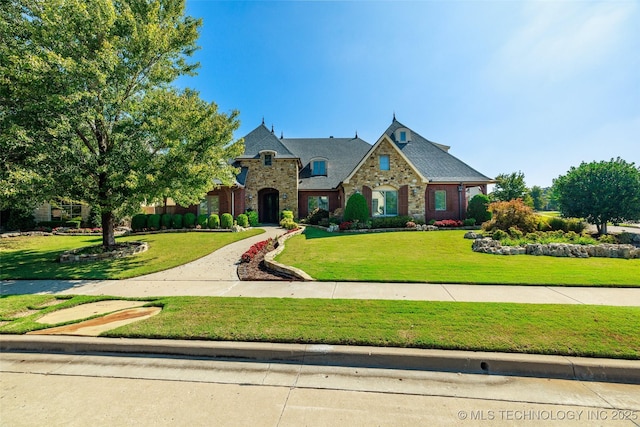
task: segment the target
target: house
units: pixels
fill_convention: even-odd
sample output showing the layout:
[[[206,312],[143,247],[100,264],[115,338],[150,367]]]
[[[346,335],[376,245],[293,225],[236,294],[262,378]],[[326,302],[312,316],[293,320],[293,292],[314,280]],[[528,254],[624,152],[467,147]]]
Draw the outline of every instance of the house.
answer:
[[[257,211],[261,223],[278,223],[280,210],[292,210],[295,217],[303,218],[317,207],[332,211],[344,207],[349,196],[356,192],[362,193],[367,200],[373,217],[407,215],[427,221],[434,219],[464,219],[468,199],[478,193],[487,194],[487,184],[495,182],[450,154],[448,146],[431,142],[395,119],[395,114],[392,122],[373,146],[356,136],[352,138],[290,138],[278,137],[262,123],[245,137],[245,151],[234,163],[239,169],[235,185],[228,187],[220,187],[210,191],[200,205],[189,208],[193,213],[204,214],[228,212],[235,216],[249,209]]]

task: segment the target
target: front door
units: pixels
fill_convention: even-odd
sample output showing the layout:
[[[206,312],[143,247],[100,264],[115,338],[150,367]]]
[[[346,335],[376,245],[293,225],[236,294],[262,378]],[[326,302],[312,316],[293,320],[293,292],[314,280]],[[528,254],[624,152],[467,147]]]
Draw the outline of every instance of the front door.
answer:
[[[260,191],[259,219],[261,223],[279,223],[279,192],[274,189],[266,189]]]

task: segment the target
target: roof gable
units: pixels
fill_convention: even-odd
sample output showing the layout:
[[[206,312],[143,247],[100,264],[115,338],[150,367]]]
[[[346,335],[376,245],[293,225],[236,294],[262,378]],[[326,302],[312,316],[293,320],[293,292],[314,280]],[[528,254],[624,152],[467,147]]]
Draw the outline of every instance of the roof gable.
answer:
[[[272,131],[269,131],[263,123],[247,135],[244,138],[244,153],[238,159],[248,159],[259,158],[262,151],[273,151],[277,153],[276,158],[298,158],[289,149],[282,144],[281,140],[274,135]]]
[[[407,128],[406,126],[394,119],[393,123],[387,129],[384,133],[389,139],[420,172],[422,176],[426,177],[431,182],[469,182],[488,183],[493,182],[493,180],[477,171],[448,152],[449,147],[444,145],[435,143],[426,139],[412,129],[412,140],[406,143],[402,143],[394,140],[394,133],[397,128]]]
[[[427,183],[429,181],[427,177],[424,176],[407,157],[386,133],[385,132],[371,148],[368,152],[360,161],[347,177],[342,181],[346,184],[348,184],[351,178],[357,173],[370,157],[374,155],[374,154],[382,144],[387,143],[394,148],[407,164],[413,169],[415,173],[419,176],[423,183]]]

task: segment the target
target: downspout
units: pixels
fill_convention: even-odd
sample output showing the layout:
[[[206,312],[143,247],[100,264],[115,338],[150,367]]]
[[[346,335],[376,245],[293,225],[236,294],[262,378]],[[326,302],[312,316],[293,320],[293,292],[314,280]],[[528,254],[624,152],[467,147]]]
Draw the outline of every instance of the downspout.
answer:
[[[464,188],[464,186],[462,182],[460,182],[460,184],[458,186],[458,192],[459,198],[458,196],[459,208],[459,219],[461,220],[463,219],[462,210],[462,200]]]
[[[233,188],[231,191],[231,213],[234,218],[236,217],[235,212],[235,191]]]

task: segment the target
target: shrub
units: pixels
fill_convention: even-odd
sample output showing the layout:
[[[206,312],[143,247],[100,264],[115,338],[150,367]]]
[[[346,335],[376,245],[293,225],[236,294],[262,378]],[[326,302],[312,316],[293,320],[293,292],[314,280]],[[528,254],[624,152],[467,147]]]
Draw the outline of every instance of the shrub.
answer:
[[[476,225],[476,219],[474,218],[468,218],[464,220],[463,221],[463,225],[468,227]]]
[[[503,240],[508,238],[509,236],[506,232],[500,229],[498,229],[494,231],[492,237],[495,240]]]
[[[467,218],[474,218],[476,222],[471,225],[479,224],[483,223],[491,219],[492,213],[488,209],[490,202],[490,200],[488,196],[484,194],[477,194],[470,200],[468,205],[467,212]]]
[[[633,237],[630,233],[626,232],[622,232],[616,236],[617,242],[620,244],[631,244],[632,242]]]
[[[606,243],[613,244],[617,243],[615,236],[611,235],[600,235],[598,238],[599,243]]]
[[[172,222],[172,216],[173,215],[166,213],[161,216],[161,226],[166,229],[171,228]]]
[[[220,219],[220,224],[221,228],[227,229],[231,229],[233,226],[233,217],[231,214],[227,213],[223,213]]]
[[[261,241],[251,246],[241,257],[241,262],[249,263],[259,252],[265,251],[269,249],[273,242],[272,238],[264,241]]]
[[[205,214],[199,214],[197,218],[197,224],[202,228],[207,228],[208,224],[208,216]]]
[[[31,210],[26,209],[22,209],[12,208],[9,213],[9,217],[6,226],[7,230],[22,230],[20,231],[32,230],[36,225],[35,219]]]
[[[220,219],[218,215],[216,214],[211,214],[208,219],[208,228],[213,229],[221,228],[220,227]]]
[[[145,214],[137,214],[132,217],[131,222],[131,227],[133,231],[141,231],[147,227],[147,215]]]
[[[547,220],[548,224],[552,232],[553,231],[561,230],[565,232],[568,231],[568,227],[567,223],[563,218],[557,217],[552,217]]]
[[[316,225],[320,224],[320,222],[324,219],[329,219],[329,213],[327,210],[320,208],[316,208],[308,215],[306,219],[309,224]]]
[[[288,219],[293,220],[293,212],[289,210],[283,210],[280,215],[280,218],[283,219]]]
[[[183,219],[184,225],[187,228],[194,228],[195,226],[196,218],[195,214],[189,212],[184,215]]]
[[[436,221],[433,223],[434,226],[439,227],[449,228],[454,227],[459,227],[463,225],[463,222],[459,220],[455,220],[449,219],[448,220],[444,220]]]
[[[536,219],[537,219],[536,228],[537,230],[542,232],[551,231],[551,227],[549,224],[548,219],[549,218],[544,216],[538,215]]]
[[[367,206],[367,202],[365,198],[362,194],[358,193],[353,193],[349,198],[345,207],[344,212],[343,221],[346,222],[357,220],[361,222],[366,222],[370,219],[369,207]]]
[[[298,225],[293,219],[289,218],[283,218],[280,222],[280,226],[288,230],[292,230],[298,228]]]
[[[101,209],[99,206],[95,205],[93,206],[92,206],[89,213],[88,222],[89,226],[92,227],[96,228],[97,227],[101,227],[102,224]]]
[[[151,230],[159,230],[160,228],[161,215],[157,214],[151,214],[147,216],[147,228]]]
[[[371,220],[371,228],[405,228],[408,221],[409,222],[415,222],[414,218],[409,216],[398,216],[394,217],[376,217]]]
[[[523,237],[523,233],[517,228],[515,227],[510,227],[509,230],[509,234],[511,238],[516,239],[520,239]]]
[[[246,214],[248,218],[249,224],[251,227],[255,227],[259,225],[259,217],[257,212],[252,210],[247,210]]]
[[[182,214],[174,214],[172,218],[172,222],[171,223],[173,228],[178,229],[182,229],[184,225],[183,223],[184,221],[183,220],[184,218]]]
[[[350,230],[352,227],[353,223],[349,221],[345,221],[339,224],[339,228],[341,231]]]
[[[522,232],[527,233],[535,231],[538,223],[537,218],[531,207],[525,205],[521,199],[515,199],[516,200],[494,202],[489,205],[489,211],[492,212],[492,219],[482,224],[485,230],[500,230],[507,231],[513,226]]]
[[[580,234],[586,229],[587,225],[584,221],[578,218],[568,218],[567,221],[567,227],[568,231],[572,231],[578,234]]]
[[[412,221],[408,221],[405,226],[407,227],[405,228],[416,228],[417,226],[417,224],[416,223]]]
[[[248,227],[249,223],[248,218],[246,214],[241,214],[237,216],[236,221],[239,227]]]

